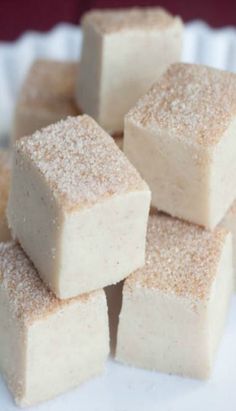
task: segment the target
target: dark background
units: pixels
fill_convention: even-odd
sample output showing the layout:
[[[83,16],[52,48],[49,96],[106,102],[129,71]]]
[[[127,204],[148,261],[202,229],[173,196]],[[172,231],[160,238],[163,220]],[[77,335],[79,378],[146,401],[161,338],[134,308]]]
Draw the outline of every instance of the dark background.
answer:
[[[194,19],[203,19],[212,26],[217,27],[228,25],[236,25],[236,0],[227,0],[223,1],[211,0],[161,0],[157,1],[147,0],[91,0],[86,1],[74,0],[43,0],[39,1],[33,0],[0,0],[0,40],[14,40],[26,30],[37,30],[44,31],[48,30],[58,23],[63,21],[77,24],[82,13],[91,8],[113,7],[144,6],[160,5],[168,9],[171,13],[181,15],[185,22]]]

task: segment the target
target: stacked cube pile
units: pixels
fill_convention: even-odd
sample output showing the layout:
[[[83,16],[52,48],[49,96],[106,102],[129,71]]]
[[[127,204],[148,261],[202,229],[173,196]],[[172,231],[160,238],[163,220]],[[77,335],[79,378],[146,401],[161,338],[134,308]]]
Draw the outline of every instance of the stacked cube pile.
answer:
[[[111,11],[92,11],[86,14],[82,22],[84,37],[80,64],[39,61],[33,65],[24,85],[17,104],[13,132],[13,163],[7,217],[13,240],[0,243],[0,368],[18,405],[30,405],[50,398],[76,386],[102,371],[109,352],[109,334],[107,304],[103,288],[124,280],[122,306],[119,320],[116,359],[130,365],[197,378],[207,378],[211,373],[217,348],[223,329],[233,288],[233,260],[232,233],[235,245],[236,147],[234,141],[236,130],[236,75],[203,66],[180,63],[183,25],[180,18],[172,16],[160,8]],[[124,133],[124,153],[116,146],[117,139],[122,142]]]

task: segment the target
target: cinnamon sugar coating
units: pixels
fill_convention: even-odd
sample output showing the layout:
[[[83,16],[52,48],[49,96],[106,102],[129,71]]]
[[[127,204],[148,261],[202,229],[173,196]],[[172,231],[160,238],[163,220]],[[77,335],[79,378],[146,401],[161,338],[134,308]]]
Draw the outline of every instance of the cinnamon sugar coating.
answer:
[[[49,126],[35,133],[30,137],[26,137],[20,140],[16,144],[16,150],[29,158],[32,163],[44,177],[51,190],[64,210],[71,211],[92,205],[109,197],[125,193],[142,189],[148,189],[146,184],[141,178],[136,170],[118,148],[112,138],[89,116],[84,115],[76,117],[70,117],[55,124]]]
[[[147,128],[151,130],[165,130],[173,134],[177,138],[185,140],[189,144],[197,144],[207,147],[217,144],[232,121],[236,114],[236,74],[216,69],[201,65],[180,63],[172,64],[159,81],[155,83],[145,96],[140,99],[135,106],[129,112],[126,118],[139,126]]]
[[[226,237],[228,233],[225,229],[218,227],[213,232],[205,230],[204,228],[173,218],[161,213],[150,215],[148,227],[146,251],[146,261],[145,266],[132,274],[125,282],[127,288],[131,290],[135,287],[153,288],[165,293],[172,294],[195,301],[207,299],[210,294],[211,287],[217,273],[217,269]]]
[[[74,93],[78,68],[78,64],[74,62],[65,62],[53,60],[36,60],[32,65],[22,88],[19,99],[19,104],[34,107],[38,109],[53,111],[64,114],[66,111],[72,115],[78,115],[78,109],[75,104],[74,97]]]
[[[78,297],[65,300],[60,300],[50,291],[47,288],[38,275],[35,268],[22,249],[19,244],[12,241],[7,243],[0,243],[0,290],[4,290],[7,294],[10,308],[12,315],[20,320],[25,324],[31,323],[34,320],[39,319],[56,311],[74,302],[81,303],[81,304],[86,303],[89,299],[94,298],[99,295],[99,290],[89,294],[85,294]]]

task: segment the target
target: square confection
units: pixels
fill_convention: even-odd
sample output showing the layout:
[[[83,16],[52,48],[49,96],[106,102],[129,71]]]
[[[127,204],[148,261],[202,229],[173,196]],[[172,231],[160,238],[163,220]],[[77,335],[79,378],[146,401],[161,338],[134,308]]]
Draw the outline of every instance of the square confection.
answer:
[[[220,225],[224,227],[231,232],[232,236],[233,244],[233,259],[234,279],[234,288],[236,291],[236,200],[235,200],[227,212],[220,224]]]
[[[211,371],[217,347],[223,328],[232,290],[232,251],[231,236],[224,228],[217,228],[212,232],[165,215],[159,214],[150,217],[147,238],[146,263],[144,268],[138,270],[125,280],[122,307],[119,322],[116,358],[120,361],[135,366],[197,378],[207,378]]]
[[[59,298],[67,298],[115,283],[123,279],[133,271],[143,265],[145,260],[145,240],[150,200],[149,188],[109,135],[89,116],[85,115],[63,120],[17,142],[13,164],[13,172],[8,209],[8,218],[12,233],[32,260],[43,279]]]
[[[82,27],[84,36],[77,91],[77,101],[82,110],[93,117],[103,127],[110,133],[123,131],[124,116],[137,100],[168,67],[172,63],[180,60],[181,56],[183,26],[180,18],[172,16],[162,8],[155,7],[153,8],[142,8],[111,10],[94,10],[85,14],[82,20]]]
[[[15,139],[30,135],[34,132],[61,119],[65,118],[69,115],[74,116],[80,114],[80,110],[76,106],[74,97],[76,82],[76,78],[78,74],[78,64],[71,62],[66,62],[50,60],[36,60],[32,65],[23,84],[16,106],[12,138]]]
[[[32,264],[19,245],[13,242],[0,244],[0,270],[1,274],[0,287],[0,369],[18,405],[27,406],[49,399],[76,386],[102,371],[109,351],[109,336],[106,299],[104,291],[100,290],[78,297],[64,301],[57,299],[52,292],[48,290],[41,280]]]
[[[125,122],[124,150],[127,156],[140,172],[151,188],[153,205],[169,214],[212,229],[219,223],[236,196],[236,186],[234,182],[236,178],[236,145],[235,141],[236,125],[236,75],[231,73],[199,65],[185,64],[178,63],[171,66],[159,81],[155,83],[145,96],[140,99],[126,117]]]
[[[0,150],[0,241],[6,241],[10,239],[10,230],[9,230],[7,221],[6,216],[6,209],[8,200],[9,188],[10,184],[11,164],[11,157],[9,151],[5,150]]]

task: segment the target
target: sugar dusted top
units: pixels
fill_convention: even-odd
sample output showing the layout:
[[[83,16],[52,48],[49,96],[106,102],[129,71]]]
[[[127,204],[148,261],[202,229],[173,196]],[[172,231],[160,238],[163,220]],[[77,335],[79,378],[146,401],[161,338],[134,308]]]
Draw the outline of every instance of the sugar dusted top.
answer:
[[[116,145],[112,138],[89,116],[84,115],[76,117],[70,117],[55,124],[47,127],[37,132],[30,137],[26,137],[20,140],[16,144],[16,150],[21,152],[29,157],[39,171],[45,178],[51,190],[61,205],[65,210],[70,211],[92,205],[110,196],[143,189],[148,189],[147,186],[135,169]]]
[[[31,68],[23,85],[20,96],[19,102],[20,104],[33,106],[39,109],[52,110],[62,114],[66,113],[72,115],[77,115],[78,113],[74,100],[74,94],[78,65],[73,62],[65,62],[50,60],[36,60],[31,67]]]
[[[7,243],[0,243],[0,290],[4,290],[7,294],[10,308],[13,316],[18,318],[25,323],[29,323],[36,319],[39,319],[64,307],[76,301],[82,304],[94,298],[99,297],[102,291],[96,291],[92,293],[82,295],[78,297],[65,300],[60,300],[50,291],[46,287],[38,275],[34,267],[21,248],[18,244],[12,241]]]
[[[0,214],[1,218],[2,216],[5,212],[7,204],[9,191],[10,178],[11,160],[10,152],[2,150],[0,152]]]
[[[95,10],[90,11],[85,14],[82,20],[82,24],[89,24],[93,26],[96,30],[102,33],[108,33],[117,32],[125,30],[135,30],[133,29],[151,30],[158,29],[156,30],[164,29],[168,27],[173,24],[176,19],[164,9],[160,7],[155,7],[151,8],[141,8],[119,9],[113,10],[111,9]]]
[[[147,94],[138,101],[134,108],[130,110],[126,118],[142,127],[155,131],[162,130],[168,130],[175,138],[184,139],[189,143],[194,143],[205,146],[210,146],[217,144],[229,125],[232,119],[236,114],[236,74],[231,73],[199,65],[179,63],[172,65],[162,77],[152,87]]]
[[[177,219],[174,219],[161,213],[149,217],[147,237],[146,260],[145,266],[132,274],[126,281],[126,286],[132,290],[133,287],[141,287],[158,289],[163,292],[187,298],[194,301],[207,299],[209,295],[211,286],[215,278],[222,250],[227,233],[225,229],[221,228],[217,228],[212,232],[205,230],[205,229]]]

